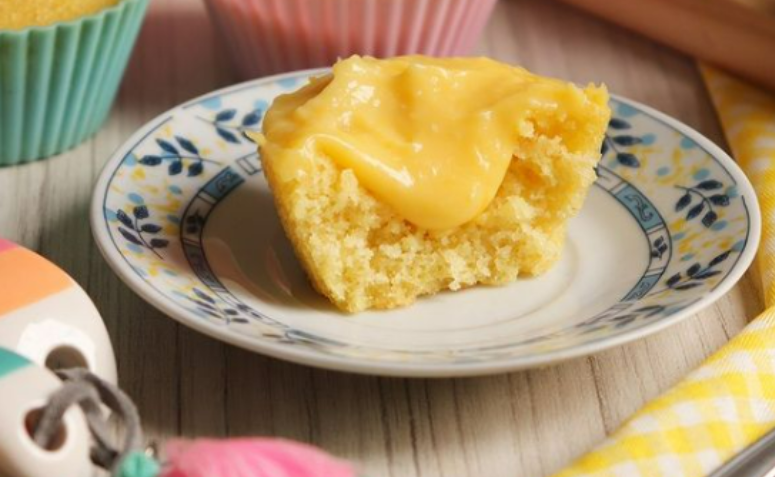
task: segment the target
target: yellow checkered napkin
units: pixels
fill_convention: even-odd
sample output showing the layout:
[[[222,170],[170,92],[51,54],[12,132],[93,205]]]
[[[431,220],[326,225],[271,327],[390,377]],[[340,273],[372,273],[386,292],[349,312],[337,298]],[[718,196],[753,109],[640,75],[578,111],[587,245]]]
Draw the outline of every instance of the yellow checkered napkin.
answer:
[[[763,224],[762,244],[757,257],[757,264],[761,273],[767,309],[729,343],[675,387],[648,404],[598,447],[554,477],[602,476],[631,477],[653,476],[688,477],[707,475],[724,462],[775,427],[775,93],[767,93],[709,68],[703,68],[704,76],[735,157],[752,181],[761,205]]]

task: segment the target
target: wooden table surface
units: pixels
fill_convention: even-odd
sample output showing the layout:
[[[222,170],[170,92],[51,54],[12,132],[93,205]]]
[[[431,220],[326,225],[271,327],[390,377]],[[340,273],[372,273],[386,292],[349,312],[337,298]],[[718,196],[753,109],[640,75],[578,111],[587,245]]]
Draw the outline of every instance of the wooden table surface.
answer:
[[[68,271],[93,297],[106,322],[118,357],[120,383],[138,403],[149,436],[160,441],[172,436],[270,435],[309,442],[356,463],[368,477],[490,476],[544,476],[558,469],[602,439],[645,402],[665,390],[733,336],[762,308],[757,282],[749,273],[728,295],[703,312],[659,334],[613,350],[544,369],[483,378],[431,380],[377,378],[324,371],[278,361],[222,344],[179,325],[138,298],[111,272],[94,245],[88,223],[88,205],[93,185],[108,156],[143,123],[182,101],[236,81],[224,55],[224,47],[211,28],[202,0],[154,0],[110,119],[99,135],[76,149],[53,159],[19,167],[0,169],[0,235],[38,251]],[[694,60],[563,5],[545,0],[501,0],[479,46],[479,52],[547,74],[582,82],[605,81],[611,90],[667,112],[726,146]]]

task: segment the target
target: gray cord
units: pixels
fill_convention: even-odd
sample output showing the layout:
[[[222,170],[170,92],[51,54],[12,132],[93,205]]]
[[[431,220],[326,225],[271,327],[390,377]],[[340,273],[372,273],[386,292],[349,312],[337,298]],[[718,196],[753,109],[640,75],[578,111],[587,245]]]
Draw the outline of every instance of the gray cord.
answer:
[[[113,471],[128,454],[141,449],[143,439],[139,415],[136,407],[129,397],[116,386],[104,381],[86,369],[77,368],[59,371],[56,374],[65,381],[61,389],[52,394],[43,410],[42,415],[34,431],[34,442],[45,448],[49,446],[56,435],[65,413],[70,407],[77,404],[81,407],[95,443],[91,451],[91,459],[98,466]],[[120,449],[116,449],[111,443],[107,422],[101,406],[103,404],[122,420],[125,428],[124,442]]]

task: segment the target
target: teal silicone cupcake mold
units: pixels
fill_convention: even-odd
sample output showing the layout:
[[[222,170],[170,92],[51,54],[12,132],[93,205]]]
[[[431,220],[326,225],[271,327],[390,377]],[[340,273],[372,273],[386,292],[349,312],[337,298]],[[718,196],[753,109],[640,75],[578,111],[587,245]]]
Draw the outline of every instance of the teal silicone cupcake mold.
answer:
[[[104,122],[113,102],[143,19],[149,0],[124,0],[115,6],[75,20],[42,27],[32,27],[20,30],[0,30],[0,166],[13,165],[47,157],[75,147],[96,132]]]

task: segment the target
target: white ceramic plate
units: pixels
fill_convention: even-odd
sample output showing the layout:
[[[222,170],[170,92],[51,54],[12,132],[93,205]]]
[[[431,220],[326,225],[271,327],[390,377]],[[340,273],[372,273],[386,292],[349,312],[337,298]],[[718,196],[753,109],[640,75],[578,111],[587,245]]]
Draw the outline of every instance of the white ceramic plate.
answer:
[[[571,222],[563,260],[546,275],[500,287],[481,287],[420,299],[414,306],[386,312],[367,312],[352,316],[342,315],[311,289],[279,224],[254,146],[240,133],[259,128],[263,113],[276,95],[298,88],[312,72],[300,72],[258,80],[211,93],[163,114],[138,131],[109,161],[95,189],[91,213],[93,232],[102,253],[119,276],[143,298],[176,320],[221,340],[268,355],[310,365],[355,372],[405,376],[457,376],[493,373],[542,365],[603,350],[655,332],[706,307],[732,287],[752,261],[760,234],[759,210],[753,190],[743,173],[722,150],[688,127],[652,109],[621,98],[611,99],[612,118],[597,181],[578,217]]]

